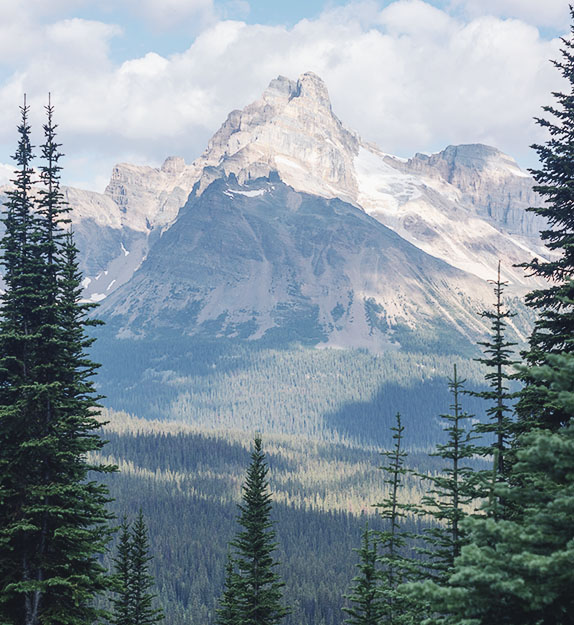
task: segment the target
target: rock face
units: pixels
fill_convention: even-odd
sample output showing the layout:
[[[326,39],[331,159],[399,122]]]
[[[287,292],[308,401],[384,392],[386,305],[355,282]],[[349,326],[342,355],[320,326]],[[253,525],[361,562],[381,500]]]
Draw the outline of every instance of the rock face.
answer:
[[[475,208],[477,215],[505,228],[511,233],[524,236],[536,237],[544,224],[541,218],[524,209],[536,205],[538,199],[533,190],[532,178],[520,169],[514,159],[490,146],[476,144],[473,145],[449,146],[442,152],[430,156],[418,154],[408,162],[408,169],[413,172],[442,179],[461,191],[464,204]]]
[[[319,77],[310,72],[304,74],[295,82],[281,76],[272,81],[260,100],[248,106],[242,111],[233,111],[211,140],[206,151],[195,164],[201,169],[208,168],[201,180],[200,192],[216,177],[233,173],[241,183],[276,171],[285,183],[299,190],[325,197],[338,197],[350,201],[356,196],[356,183],[352,158],[358,153],[359,137],[345,128],[332,111],[327,88]]]
[[[111,179],[104,194],[69,188],[64,188],[65,198],[72,208],[71,216],[79,247],[82,251],[82,269],[85,276],[85,297],[94,301],[100,301],[131,278],[147,254],[155,238],[174,221],[180,208],[185,202],[197,178],[196,170],[188,165],[179,157],[169,157],[159,169],[155,168],[121,164],[114,167]]]

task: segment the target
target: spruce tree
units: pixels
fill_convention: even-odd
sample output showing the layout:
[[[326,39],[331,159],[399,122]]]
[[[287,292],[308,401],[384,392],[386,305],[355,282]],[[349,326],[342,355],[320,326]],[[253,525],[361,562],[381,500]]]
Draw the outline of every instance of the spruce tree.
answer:
[[[554,255],[549,261],[537,257],[523,266],[532,274],[548,280],[548,287],[534,290],[526,298],[526,303],[538,313],[526,355],[527,363],[533,366],[544,364],[549,353],[574,352],[574,280],[574,188],[572,184],[574,162],[574,38],[562,38],[561,60],[552,62],[569,84],[567,92],[554,92],[555,105],[542,107],[549,117],[536,119],[537,123],[548,132],[550,138],[546,143],[533,145],[541,162],[540,169],[530,170],[537,184],[534,188],[544,202],[539,206],[528,209],[544,218],[549,226],[540,233],[546,246]],[[554,430],[569,421],[570,414],[561,411],[545,400],[544,390],[526,369],[521,376],[526,385],[521,394],[517,407],[519,431],[523,432],[533,427],[546,427]],[[571,6],[572,25],[570,34],[574,36],[574,10]]]
[[[91,471],[107,471],[111,468],[89,463],[88,453],[100,450],[103,444],[96,431],[101,427],[94,413],[96,403],[90,378],[95,367],[84,354],[90,342],[86,335],[87,308],[79,302],[81,281],[71,235],[64,241],[60,226],[67,211],[59,191],[59,154],[50,104],[42,153],[51,155],[42,169],[39,206],[35,206],[32,188],[30,129],[27,121],[28,107],[23,106],[16,160],[19,169],[8,201],[2,261],[5,269],[6,291],[2,298],[0,329],[0,497],[0,621],[15,625],[94,623],[101,613],[94,606],[94,596],[107,587],[107,577],[97,558],[105,549],[108,538],[107,488],[87,479]]]
[[[224,590],[216,610],[217,614],[216,625],[238,625],[239,621],[238,586],[239,577],[235,569],[233,558],[228,552],[225,573]]]
[[[153,559],[149,554],[149,543],[148,532],[141,508],[134,523],[132,531],[131,556],[131,578],[129,587],[131,596],[133,613],[132,620],[133,625],[155,625],[164,619],[162,611],[154,608],[153,602],[156,595],[151,592],[155,582],[149,572],[149,562]]]
[[[153,576],[149,572],[149,563],[152,559],[149,553],[150,549],[148,532],[141,508],[132,527],[124,517],[120,526],[120,534],[116,554],[114,558],[114,569],[113,582],[116,596],[112,598],[113,609],[110,622],[114,625],[154,625],[164,620],[163,611],[154,607],[154,601],[156,596],[152,591],[154,584]]]
[[[242,529],[237,534],[231,545],[235,552],[233,557],[237,571],[228,579],[233,579],[233,597],[237,603],[237,625],[273,625],[280,622],[289,611],[281,603],[283,583],[274,569],[278,563],[272,555],[276,547],[273,523],[270,518],[272,507],[267,476],[268,468],[262,448],[261,438],[257,436],[254,441],[250,464],[243,487],[242,503],[238,505],[240,511],[238,522]],[[232,590],[228,585],[226,592]]]
[[[431,567],[437,579],[444,579],[451,569],[455,558],[459,555],[464,540],[461,523],[466,514],[464,508],[473,501],[476,493],[472,469],[467,462],[475,453],[472,430],[468,423],[474,416],[463,411],[460,401],[460,397],[464,390],[465,380],[459,378],[456,365],[453,366],[453,378],[449,380],[449,388],[452,394],[451,413],[440,415],[446,424],[444,428],[448,436],[447,443],[437,445],[436,451],[432,455],[444,459],[447,463],[441,474],[432,476],[421,476],[430,482],[429,494],[423,498],[423,506],[427,514],[437,523],[426,532],[432,547],[427,553],[431,558]]]
[[[571,625],[574,612],[574,567],[574,524],[574,422],[554,432],[546,429],[537,429],[522,435],[514,463],[509,468],[510,483],[495,484],[495,495],[508,502],[517,513],[508,518],[482,517],[467,518],[464,522],[467,540],[447,581],[440,585],[429,582],[414,586],[410,591],[429,600],[435,615],[431,623],[483,625]],[[574,354],[550,354],[547,364],[530,372],[540,387],[546,390],[557,408],[574,414]]]
[[[132,539],[130,529],[130,525],[126,517],[123,517],[119,530],[120,531],[116,553],[113,559],[114,565],[114,572],[113,579],[115,595],[111,601],[113,607],[110,622],[114,625],[132,625],[133,621],[133,613],[132,598],[130,590],[132,575]]]
[[[400,490],[404,483],[404,478],[411,472],[403,466],[408,453],[402,449],[404,427],[401,422],[401,415],[397,413],[395,426],[390,429],[393,433],[394,447],[380,454],[389,462],[381,467],[385,475],[384,483],[389,487],[389,494],[383,502],[376,504],[381,518],[386,524],[386,529],[377,533],[377,544],[379,551],[377,561],[380,567],[380,582],[378,594],[380,609],[381,621],[389,625],[405,625],[416,622],[416,611],[414,605],[401,590],[400,586],[416,578],[420,569],[419,565],[405,553],[407,549],[407,540],[416,540],[416,535],[406,530],[405,525],[408,520],[420,512],[415,504],[400,502]]]
[[[485,311],[481,315],[491,322],[491,334],[488,341],[479,342],[484,351],[484,357],[476,360],[487,367],[485,378],[489,385],[491,390],[471,393],[488,401],[491,405],[487,408],[486,413],[490,419],[490,423],[477,425],[475,429],[477,433],[486,433],[494,436],[493,444],[476,450],[483,455],[490,455],[494,457],[494,481],[506,480],[508,465],[506,456],[509,448],[512,431],[512,406],[510,402],[517,396],[509,391],[508,383],[512,376],[508,370],[519,361],[512,359],[513,347],[517,344],[506,340],[507,326],[507,319],[513,318],[514,314],[505,309],[502,300],[504,288],[508,283],[501,280],[500,267],[499,261],[497,279],[494,283],[495,302],[493,311]]]
[[[372,531],[366,526],[363,532],[361,548],[357,550],[359,555],[359,561],[357,565],[358,572],[357,576],[353,578],[351,592],[346,598],[350,601],[351,605],[342,609],[349,615],[345,622],[349,625],[380,625],[384,613],[380,593],[380,572],[377,563],[377,543]]]

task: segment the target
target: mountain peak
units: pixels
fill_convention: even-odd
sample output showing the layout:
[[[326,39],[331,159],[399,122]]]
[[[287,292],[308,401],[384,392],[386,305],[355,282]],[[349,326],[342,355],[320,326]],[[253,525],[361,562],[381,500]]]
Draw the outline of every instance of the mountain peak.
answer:
[[[267,88],[264,92],[262,97],[264,100],[268,100],[276,98],[287,101],[297,92],[297,82],[294,81],[284,76],[280,75],[276,78],[272,79]]]
[[[293,187],[326,197],[342,197],[352,200],[355,184],[352,161],[358,150],[358,137],[344,127],[332,111],[327,87],[321,78],[312,72],[306,72],[295,81],[280,75],[272,80],[260,99],[240,110],[232,111],[225,122],[211,140],[206,151],[193,165],[203,172],[198,190],[201,194],[212,180],[219,175],[235,174],[240,182],[267,175],[276,170],[284,182]]]
[[[297,82],[297,90],[294,97],[300,97],[304,99],[312,100],[327,108],[331,109],[330,99],[327,87],[323,80],[316,74],[312,72],[306,72],[300,76]]]
[[[186,164],[184,158],[177,156],[168,156],[165,160],[161,167],[161,171],[165,173],[175,175],[179,174],[185,170]]]
[[[268,103],[271,101],[282,101],[283,105],[287,105],[292,100],[296,98],[317,104],[331,111],[331,105],[328,90],[324,81],[315,73],[309,71],[302,74],[296,82],[282,75],[271,80],[261,99]]]

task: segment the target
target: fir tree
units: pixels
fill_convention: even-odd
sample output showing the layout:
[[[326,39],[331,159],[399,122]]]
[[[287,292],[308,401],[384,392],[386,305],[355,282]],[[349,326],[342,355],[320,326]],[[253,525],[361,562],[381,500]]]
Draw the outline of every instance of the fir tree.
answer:
[[[483,517],[467,518],[464,522],[467,540],[446,583],[440,585],[432,583],[418,584],[410,591],[429,600],[435,613],[433,623],[480,625],[570,625],[574,611],[574,567],[574,525],[574,422],[555,432],[537,429],[523,435],[516,453],[516,462],[510,466],[510,484],[496,484],[494,493],[520,512],[509,518]],[[531,369],[531,375],[551,396],[557,408],[572,413],[574,408],[574,354],[550,354],[547,366]]]
[[[235,569],[234,562],[232,556],[228,552],[225,573],[224,590],[217,609],[217,617],[216,621],[217,625],[238,625],[239,621],[238,587],[239,577]]]
[[[114,564],[114,574],[113,578],[115,595],[111,601],[113,608],[110,622],[114,625],[132,625],[133,621],[133,609],[130,588],[132,576],[132,539],[130,531],[130,525],[125,516],[121,523],[116,554],[113,560]]]
[[[151,592],[155,582],[149,571],[149,562],[153,559],[149,554],[150,547],[147,527],[141,509],[132,527],[124,517],[120,526],[120,534],[114,563],[115,567],[113,579],[116,595],[112,600],[113,609],[111,619],[112,625],[154,625],[164,620],[163,611],[154,607],[154,602],[156,595]]]
[[[505,480],[507,472],[506,456],[509,446],[512,427],[512,420],[510,416],[512,409],[510,403],[516,395],[508,390],[508,382],[512,376],[507,370],[518,362],[511,359],[513,348],[516,344],[506,339],[507,324],[506,320],[512,318],[514,314],[504,309],[502,298],[504,288],[508,283],[501,281],[500,262],[498,263],[498,278],[494,283],[495,302],[494,311],[485,311],[481,315],[491,322],[491,335],[489,341],[478,342],[484,349],[485,356],[476,360],[488,368],[485,378],[490,386],[490,390],[470,394],[483,398],[491,403],[486,412],[491,423],[479,425],[475,428],[478,433],[494,434],[494,441],[492,445],[480,450],[482,455],[492,455],[495,460],[495,480]]]
[[[262,449],[260,437],[256,437],[243,490],[242,502],[239,506],[240,512],[238,520],[241,529],[231,544],[235,551],[234,558],[238,573],[233,577],[235,590],[233,594],[237,603],[238,625],[272,625],[280,622],[288,612],[281,602],[283,584],[274,569],[278,565],[272,554],[276,547],[275,534],[270,516],[272,507],[271,498],[268,488],[268,469]]]
[[[52,155],[42,171],[43,192],[38,210],[34,210],[31,189],[32,185],[30,131],[27,121],[28,109],[24,105],[16,161],[19,167],[7,208],[3,262],[6,274],[6,292],[2,299],[0,330],[0,455],[2,511],[0,517],[0,621],[12,624],[40,625],[89,624],[101,614],[94,606],[94,596],[108,587],[105,572],[97,558],[105,549],[108,538],[107,489],[102,485],[87,479],[90,471],[108,471],[109,467],[89,464],[88,453],[100,450],[103,444],[96,432],[101,426],[94,414],[96,404],[90,379],[95,366],[85,357],[85,349],[90,343],[86,336],[87,310],[79,301],[81,280],[75,256],[64,243],[58,227],[66,210],[58,190],[59,154],[50,104],[43,153]]]
[[[549,118],[539,118],[535,121],[550,134],[547,143],[532,146],[538,154],[541,165],[539,170],[530,170],[537,184],[534,189],[545,202],[540,206],[529,209],[544,218],[549,226],[540,233],[549,251],[558,253],[558,257],[548,261],[537,258],[524,265],[531,274],[549,280],[549,287],[535,290],[526,296],[526,303],[538,313],[526,358],[530,366],[545,364],[548,354],[574,351],[574,344],[571,339],[574,334],[574,233],[574,187],[572,183],[574,166],[574,39],[562,38],[561,59],[553,63],[568,82],[569,89],[566,93],[554,92],[556,105],[543,107]],[[560,411],[545,400],[544,392],[526,370],[521,377],[526,384],[521,394],[517,407],[519,431],[525,432],[532,427],[542,426],[555,430],[569,420],[570,415]],[[570,7],[572,20],[571,33],[574,34],[574,9]]]
[[[380,589],[380,572],[377,565],[377,543],[367,525],[363,531],[361,548],[357,550],[359,555],[359,561],[357,565],[358,573],[352,580],[353,584],[350,594],[346,597],[350,602],[352,606],[342,608],[350,616],[344,621],[349,625],[380,625],[384,612],[381,602]]]
[[[397,413],[395,426],[390,429],[393,433],[394,447],[381,453],[389,462],[381,467],[386,476],[384,482],[390,489],[389,495],[383,502],[376,504],[382,520],[386,522],[388,528],[377,533],[377,545],[379,549],[377,560],[380,567],[380,583],[378,595],[380,606],[381,621],[389,625],[404,625],[416,622],[414,605],[408,599],[399,587],[417,577],[420,569],[417,563],[405,554],[408,540],[413,540],[417,537],[411,532],[406,531],[404,526],[407,520],[418,513],[418,509],[413,503],[401,503],[399,499],[400,489],[404,484],[405,477],[410,471],[403,466],[407,453],[402,448],[404,427],[401,422],[401,415]]]
[[[164,617],[162,611],[153,607],[155,595],[150,592],[154,584],[153,578],[149,572],[149,562],[153,559],[149,554],[149,543],[148,532],[141,509],[132,528],[131,559],[131,578],[129,586],[133,612],[132,621],[133,625],[153,625],[162,621]]]
[[[465,516],[464,507],[472,502],[476,493],[474,482],[472,478],[473,471],[465,462],[475,454],[475,448],[471,442],[473,438],[471,428],[465,428],[465,423],[472,419],[472,415],[463,411],[460,402],[460,396],[463,392],[465,381],[458,377],[456,364],[453,367],[453,378],[449,380],[449,388],[452,394],[453,402],[450,407],[453,412],[441,416],[446,423],[445,430],[448,435],[447,443],[437,445],[437,451],[431,455],[439,457],[447,461],[442,474],[433,476],[421,476],[430,482],[431,486],[429,493],[422,501],[426,513],[436,521],[437,525],[426,532],[433,549],[427,552],[431,557],[431,566],[439,579],[445,577],[451,569],[455,558],[460,554],[460,550],[464,541],[461,529],[461,521]]]

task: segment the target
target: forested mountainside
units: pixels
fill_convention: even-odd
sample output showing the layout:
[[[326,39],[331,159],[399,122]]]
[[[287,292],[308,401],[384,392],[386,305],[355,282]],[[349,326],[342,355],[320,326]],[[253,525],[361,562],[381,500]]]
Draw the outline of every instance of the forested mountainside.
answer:
[[[452,374],[453,363],[457,363],[470,391],[484,387],[483,366],[468,357],[416,353],[388,352],[376,355],[363,350],[314,350],[301,347],[289,349],[266,348],[225,341],[189,344],[175,337],[166,341],[126,343],[120,352],[101,339],[94,348],[94,357],[103,363],[98,378],[98,389],[107,394],[106,405],[143,417],[196,425],[209,430],[225,428],[244,431],[250,437],[254,432],[296,434],[327,442],[350,441],[368,446],[381,446],[390,443],[389,428],[397,411],[401,412],[409,432],[408,447],[428,449],[444,436],[437,416],[447,411],[450,402],[447,381]],[[469,412],[484,416],[485,402],[469,396],[465,401]]]
[[[106,411],[102,417],[111,421],[105,428],[106,445],[103,458],[119,466],[120,472],[107,480],[114,498],[113,509],[120,519],[124,514],[134,519],[141,506],[149,525],[153,557],[152,568],[160,601],[170,625],[210,624],[215,622],[215,607],[222,591],[227,546],[235,531],[240,491],[249,457],[250,441],[244,432],[188,426],[180,423],[141,420],[125,414]],[[344,617],[342,610],[358,558],[354,551],[359,545],[361,532],[367,519],[373,529],[383,528],[373,506],[389,494],[380,468],[382,458],[377,447],[312,440],[305,436],[269,434],[264,437],[274,503],[272,516],[277,523],[281,577],[286,581],[285,600],[294,610],[284,621],[290,625],[340,625]],[[439,459],[415,451],[409,453],[408,466],[422,473],[438,471],[442,466]],[[401,501],[419,502],[425,492],[418,479],[410,478],[401,493]],[[413,519],[413,529],[420,529],[422,521]]]

